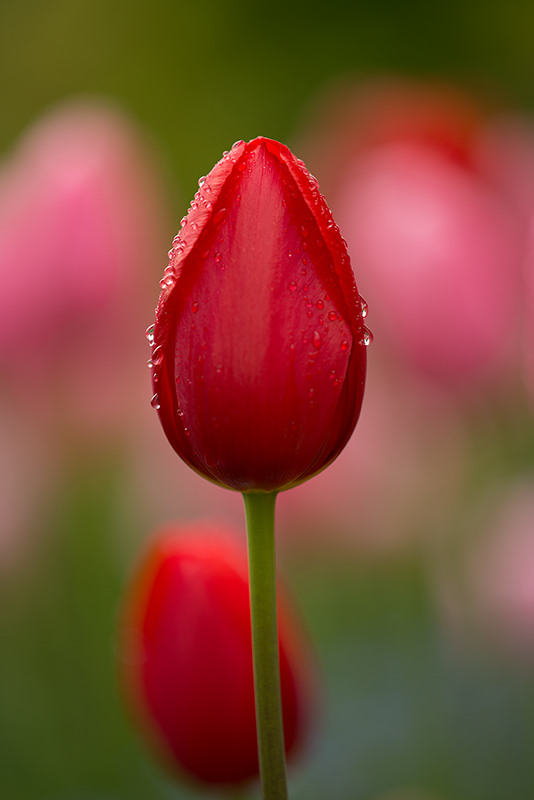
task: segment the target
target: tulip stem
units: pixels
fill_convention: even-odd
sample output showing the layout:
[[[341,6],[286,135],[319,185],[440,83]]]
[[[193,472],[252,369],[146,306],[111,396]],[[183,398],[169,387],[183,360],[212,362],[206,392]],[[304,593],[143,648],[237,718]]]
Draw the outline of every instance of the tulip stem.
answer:
[[[264,800],[287,800],[287,784],[281,699],[276,592],[276,571],[274,521],[276,493],[244,493],[247,523],[250,594],[257,731],[262,793]]]

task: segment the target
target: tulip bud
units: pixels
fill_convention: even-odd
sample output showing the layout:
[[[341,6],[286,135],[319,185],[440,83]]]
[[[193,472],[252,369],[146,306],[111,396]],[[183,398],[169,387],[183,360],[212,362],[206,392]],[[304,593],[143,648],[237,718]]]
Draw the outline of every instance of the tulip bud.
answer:
[[[204,524],[165,530],[155,538],[127,593],[120,646],[122,678],[126,689],[126,700],[131,705],[152,748],[174,772],[211,784],[235,784],[257,777],[259,773],[252,660],[252,648],[246,551],[231,532],[214,525]],[[303,668],[302,647],[296,637],[287,609],[279,600],[279,644],[283,715],[286,754],[294,753],[301,741],[306,728],[305,710],[311,699],[309,676]]]
[[[147,335],[152,343],[153,399],[169,442],[186,463],[209,480],[237,491],[276,491],[289,488],[316,474],[334,460],[348,441],[360,414],[366,369],[365,347],[370,337],[363,323],[364,307],[356,288],[346,246],[314,178],[286,146],[261,136],[248,143],[238,142],[203,180],[170,252],[154,323]]]

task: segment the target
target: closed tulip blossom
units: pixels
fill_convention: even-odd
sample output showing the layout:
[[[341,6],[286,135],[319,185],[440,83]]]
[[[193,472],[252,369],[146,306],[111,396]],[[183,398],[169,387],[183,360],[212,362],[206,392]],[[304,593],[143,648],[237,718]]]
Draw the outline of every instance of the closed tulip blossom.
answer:
[[[313,177],[287,147],[272,140],[260,137],[248,143],[238,142],[203,180],[170,252],[154,326],[151,330],[154,399],[165,433],[176,452],[195,470],[215,483],[240,491],[278,491],[300,483],[326,467],[344,447],[356,425],[362,401],[366,363],[365,345],[369,337],[345,244]]]
[[[212,523],[165,529],[156,536],[131,583],[126,599],[121,642],[121,670],[126,689],[126,696],[154,750],[174,772],[207,784],[237,784],[257,777],[259,771],[255,721],[251,631],[246,552],[232,532]],[[309,676],[302,658],[303,650],[287,611],[280,602],[280,663],[286,751],[292,753],[297,750],[307,728],[310,694]]]

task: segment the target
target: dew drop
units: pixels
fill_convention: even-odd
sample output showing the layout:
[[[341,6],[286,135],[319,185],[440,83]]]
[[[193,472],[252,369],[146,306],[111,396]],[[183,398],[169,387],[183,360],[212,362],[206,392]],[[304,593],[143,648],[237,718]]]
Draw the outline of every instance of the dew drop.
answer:
[[[154,342],[154,335],[155,325],[151,324],[147,329],[145,334],[148,341],[149,345],[152,345]]]
[[[198,181],[198,186],[202,188],[206,180],[206,176],[201,176]]]
[[[218,224],[224,217],[226,213],[226,208],[220,208],[213,216],[213,222],[214,224]]]
[[[214,260],[216,263],[220,263],[222,259],[222,257],[221,253],[217,253],[214,258]]]
[[[308,236],[308,232],[307,228],[303,225],[301,225],[301,232],[303,237],[307,237]]]
[[[321,345],[321,337],[319,332],[318,331],[314,331],[312,338],[313,346],[317,349],[319,349]]]
[[[337,319],[337,312],[333,311],[330,311],[328,315],[329,320],[332,321],[336,321]]]
[[[365,346],[369,346],[373,341],[373,335],[371,331],[367,328],[365,326],[363,329],[362,341]]]
[[[233,144],[231,149],[235,149],[244,144],[244,141],[242,140],[238,140]]]
[[[318,310],[322,310],[324,308],[324,304],[323,300],[319,299],[316,304],[316,306]]]
[[[368,312],[368,305],[366,301],[360,295],[360,299],[361,311],[362,317],[365,318],[367,316]]]
[[[348,349],[349,345],[347,341],[345,340],[344,339],[341,343],[341,350],[345,351]]]
[[[185,215],[180,221],[180,225],[183,229],[187,223],[187,218]]]
[[[192,313],[197,313],[199,308],[199,303],[196,301],[192,303],[191,308]]]
[[[160,403],[158,394],[156,392],[151,399],[150,403],[152,407],[156,410],[160,410]]]
[[[295,281],[290,281],[289,286],[290,291],[293,292],[297,289],[297,285]]]

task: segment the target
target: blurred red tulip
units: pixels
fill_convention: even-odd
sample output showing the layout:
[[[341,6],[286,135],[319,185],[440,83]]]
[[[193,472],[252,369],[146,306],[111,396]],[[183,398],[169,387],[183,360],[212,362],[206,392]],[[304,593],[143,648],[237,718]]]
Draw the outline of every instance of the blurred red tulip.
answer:
[[[170,262],[164,274],[155,327],[151,329],[154,393],[153,401],[171,445],[188,464],[211,481],[241,491],[268,491],[284,489],[302,482],[327,466],[342,451],[354,428],[361,408],[366,364],[364,315],[344,242],[313,177],[287,147],[262,137],[247,143],[237,142],[201,183],[170,254]]]
[[[121,670],[128,701],[133,708],[151,745],[173,770],[193,777],[202,782],[219,784],[238,783],[257,777],[259,772],[255,716],[247,561],[246,551],[232,531],[207,523],[167,529],[155,537],[127,593],[121,638]],[[283,599],[279,599],[280,664],[286,753],[293,754],[302,742],[306,730],[312,694],[302,658],[304,650]]]
[[[351,259],[358,265],[360,286],[376,314],[373,327],[379,344],[413,373],[458,396],[492,386],[503,385],[519,366],[522,273],[528,234],[525,213],[518,213],[518,174],[523,170],[532,173],[532,146],[525,148],[525,131],[520,149],[518,135],[490,137],[496,118],[477,106],[475,101],[448,87],[398,80],[375,83],[334,102],[327,127],[320,130],[309,158],[324,184],[331,189],[330,201],[348,240]],[[516,182],[504,177],[512,164]]]

